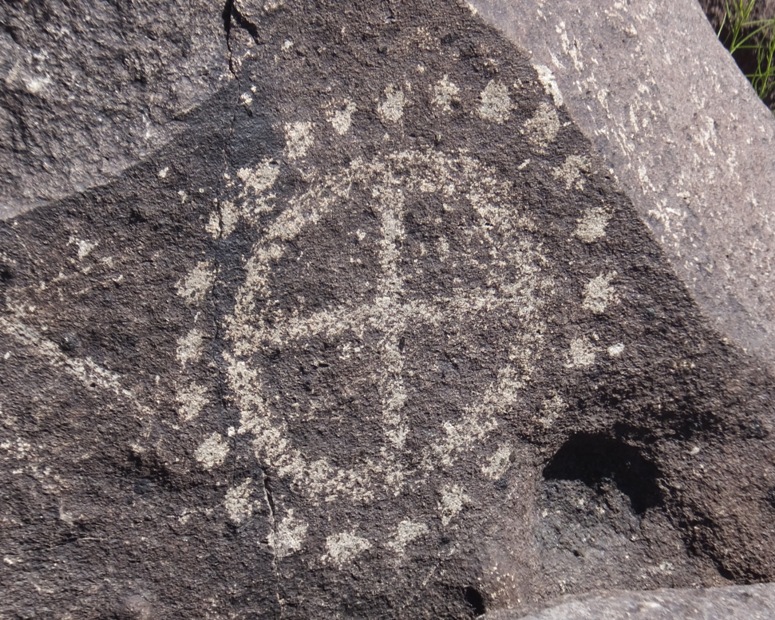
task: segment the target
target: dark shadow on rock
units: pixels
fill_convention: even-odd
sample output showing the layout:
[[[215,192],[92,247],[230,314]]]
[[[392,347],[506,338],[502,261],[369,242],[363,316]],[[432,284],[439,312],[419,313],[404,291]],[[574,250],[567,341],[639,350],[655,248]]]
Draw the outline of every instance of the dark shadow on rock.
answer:
[[[659,485],[660,471],[656,465],[642,456],[640,450],[612,437],[600,434],[579,433],[569,438],[555,454],[543,470],[544,480],[578,480],[601,493],[604,481],[611,480],[619,490],[629,498],[635,514],[641,514],[650,508],[659,506],[664,502]]]

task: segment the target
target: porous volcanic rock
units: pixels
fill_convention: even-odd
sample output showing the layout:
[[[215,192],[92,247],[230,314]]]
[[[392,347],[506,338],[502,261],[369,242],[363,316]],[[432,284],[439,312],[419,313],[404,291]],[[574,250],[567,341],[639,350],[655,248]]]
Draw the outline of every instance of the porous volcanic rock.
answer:
[[[13,0],[0,4],[0,79],[3,85],[0,96],[0,219],[109,181],[189,128],[186,115],[233,78],[228,66],[227,46],[221,14],[222,0],[115,0],[94,2],[90,0]]]
[[[454,2],[233,1],[208,15],[226,31],[231,79],[186,116],[186,131],[111,181],[0,222],[0,428],[2,548],[0,616],[23,618],[468,618],[495,609],[527,610],[559,596],[596,590],[709,586],[772,580],[775,575],[775,460],[772,408],[775,384],[765,365],[715,333],[610,172],[523,54],[465,6]]]

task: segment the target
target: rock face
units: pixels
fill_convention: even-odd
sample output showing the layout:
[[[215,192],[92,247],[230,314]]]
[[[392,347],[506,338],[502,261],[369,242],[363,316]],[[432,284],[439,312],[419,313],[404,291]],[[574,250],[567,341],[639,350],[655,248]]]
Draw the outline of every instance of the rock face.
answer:
[[[560,595],[600,589],[704,586],[771,580],[775,573],[772,378],[760,363],[713,333],[612,175],[523,54],[466,8],[454,2],[235,2],[208,13],[226,32],[231,80],[187,116],[185,133],[111,182],[11,218],[0,225],[2,451],[3,553],[1,614],[25,618],[471,617],[498,608],[528,609]]]
[[[660,590],[649,592],[635,592],[615,593],[603,596],[591,596],[558,605],[528,616],[519,616],[521,620],[598,620],[602,618],[610,618],[634,620],[672,620],[678,618],[682,620],[768,620],[775,616],[775,588],[770,584],[765,585],[741,586],[696,590]],[[519,617],[512,612],[502,611],[486,615],[487,620],[512,620]]]
[[[4,86],[0,92],[0,219],[108,181],[188,129],[186,114],[231,80],[222,20],[217,19],[223,3],[212,0],[115,0],[110,2],[27,0],[3,3],[0,9],[0,77]]]
[[[562,100],[574,121],[611,165],[623,188],[712,327],[742,347],[765,359],[775,370],[775,270],[773,264],[775,229],[770,222],[775,205],[775,120],[717,39],[696,0],[656,3],[649,0],[618,1],[470,0],[481,16],[500,28],[515,43],[526,50],[550,92]]]

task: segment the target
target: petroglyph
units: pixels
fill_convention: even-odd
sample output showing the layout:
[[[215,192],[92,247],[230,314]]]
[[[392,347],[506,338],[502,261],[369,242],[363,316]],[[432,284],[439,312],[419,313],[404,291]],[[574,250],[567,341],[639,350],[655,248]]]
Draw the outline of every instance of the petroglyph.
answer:
[[[17,309],[11,316],[0,316],[0,332],[9,336],[37,356],[45,360],[51,367],[60,369],[76,379],[83,386],[89,388],[99,388],[118,397],[121,401],[129,403],[132,408],[144,418],[151,418],[152,410],[140,401],[134,392],[123,385],[121,376],[101,366],[88,357],[83,358],[71,357],[64,354],[59,346],[22,321],[26,313]]]
[[[178,343],[177,356],[179,363],[183,366],[194,360],[198,359],[201,354],[203,343],[203,334],[199,329],[195,328],[189,331],[187,335],[179,339]]]
[[[327,537],[326,542],[327,553],[322,558],[322,562],[331,563],[341,568],[345,564],[351,561],[358,555],[366,551],[372,547],[371,543],[366,539],[349,532],[344,532]]]
[[[241,413],[240,434],[253,434],[256,456],[294,484],[294,488],[313,499],[331,501],[343,496],[366,503],[383,494],[398,495],[411,479],[421,484],[435,468],[452,466],[459,455],[473,448],[498,426],[498,416],[517,404],[540,348],[541,320],[537,312],[544,296],[551,293],[551,278],[540,273],[541,254],[519,231],[530,228],[528,217],[510,205],[508,185],[471,157],[424,151],[406,151],[386,154],[370,162],[360,160],[313,183],[305,192],[288,200],[288,204],[257,244],[246,264],[245,283],[238,292],[233,315],[225,319],[232,351],[225,354],[230,385]],[[378,334],[376,382],[381,401],[380,422],[384,439],[381,448],[349,468],[334,465],[326,454],[315,458],[290,442],[289,421],[274,411],[270,400],[263,395],[267,388],[261,368],[253,361],[267,346],[293,349],[313,338],[324,338],[340,347],[344,358],[370,333]],[[509,363],[457,419],[447,420],[437,431],[437,437],[423,448],[421,467],[411,470],[402,454],[412,433],[406,413],[409,399],[402,338],[409,324],[423,323],[436,330],[452,321],[473,320],[483,312],[501,310],[513,313],[524,326],[514,335]],[[291,240],[302,239],[309,229],[336,215],[345,216],[354,186],[370,187],[371,206],[377,216],[374,233],[359,232],[359,240],[372,239],[381,274],[368,295],[312,312],[300,308],[282,311],[272,309],[272,266],[282,261]],[[404,205],[413,195],[438,191],[452,208],[468,210],[479,219],[475,243],[483,242],[503,267],[490,275],[488,288],[461,285],[444,294],[425,299],[408,290],[401,249],[407,245]],[[465,256],[457,251],[457,261]]]
[[[584,176],[590,169],[590,163],[587,157],[576,155],[569,155],[563,164],[552,171],[552,175],[558,179],[564,181],[566,190],[573,186],[578,190],[583,190],[585,181]]]
[[[585,211],[582,218],[578,220],[575,235],[583,241],[587,243],[592,243],[604,237],[606,233],[606,227],[611,217],[604,207],[595,207]]]
[[[308,524],[294,516],[294,509],[291,508],[285,517],[279,520],[274,531],[269,534],[268,542],[278,559],[287,557],[301,550],[307,536]]]
[[[288,123],[284,124],[284,128],[286,143],[286,155],[290,160],[294,160],[304,156],[312,145],[314,140],[312,132],[312,123],[299,121],[298,122]]]
[[[343,106],[339,109],[331,109],[327,111],[327,118],[338,135],[344,135],[349,131],[352,121],[352,114],[357,110],[355,105],[351,100],[346,100]]]
[[[235,523],[240,524],[250,518],[253,513],[254,507],[254,502],[252,499],[252,492],[253,480],[248,478],[240,484],[227,490],[224,502],[224,506],[230,519]]]
[[[430,530],[426,524],[414,522],[409,519],[405,519],[398,524],[394,537],[387,545],[398,554],[404,554],[407,548],[411,543],[428,534]]]
[[[495,80],[491,80],[480,94],[480,104],[478,109],[478,113],[481,118],[488,121],[501,124],[509,119],[512,103],[507,86]]]
[[[403,115],[403,109],[407,102],[404,94],[402,90],[393,85],[389,85],[384,92],[384,99],[379,105],[377,109],[379,115],[383,122],[390,123],[396,123],[400,121]]]
[[[509,445],[505,444],[498,448],[496,452],[489,458],[488,464],[482,467],[482,473],[490,479],[496,480],[502,477],[511,465],[512,449]]]
[[[537,421],[545,428],[551,428],[558,419],[567,411],[568,407],[564,400],[559,395],[555,394],[552,398],[544,400],[542,407],[542,416]]]
[[[433,87],[433,102],[436,106],[440,107],[443,112],[447,113],[452,112],[452,103],[459,101],[458,97],[460,92],[460,88],[449,80],[449,75],[444,75]]]
[[[207,404],[206,388],[202,385],[192,382],[177,387],[176,392],[176,400],[179,406],[178,411],[181,419],[187,422],[196,418],[201,412]]]
[[[555,140],[560,129],[560,121],[555,108],[547,102],[541,102],[530,120],[526,121],[524,129],[529,140],[539,152],[543,152],[551,142]]]
[[[469,503],[470,499],[463,489],[460,485],[448,485],[441,489],[438,507],[443,525],[449,525],[454,518],[463,510],[465,504]]]
[[[77,249],[77,255],[79,260],[86,258],[97,246],[99,242],[93,242],[86,240],[80,239],[75,237],[71,237],[67,245],[75,245]]]
[[[569,368],[581,368],[588,367],[594,364],[596,358],[595,347],[586,336],[578,338],[574,338],[570,343],[569,360],[566,366]]]
[[[248,437],[256,458],[268,475],[284,481],[307,503],[285,506],[286,497],[275,492],[271,502],[279,517],[273,518],[269,544],[277,559],[303,551],[311,537],[325,536],[325,549],[317,560],[339,569],[379,543],[402,555],[411,543],[430,532],[428,524],[397,520],[390,523],[382,541],[368,540],[354,531],[312,531],[310,522],[327,504],[344,500],[362,505],[427,489],[438,496],[436,527],[449,527],[473,500],[460,485],[442,485],[433,479],[491,441],[505,416],[522,406],[530,380],[544,355],[542,308],[555,293],[547,258],[531,236],[535,228],[528,211],[514,201],[510,184],[467,152],[409,149],[382,152],[331,170],[305,168],[306,181],[296,193],[282,194],[277,186],[287,164],[265,160],[227,180],[234,194],[220,205],[220,228],[225,236],[235,225],[224,226],[223,208],[228,205],[242,215],[274,212],[243,263],[244,279],[236,292],[232,312],[223,319],[226,348],[223,354],[229,393],[240,415],[235,439]],[[416,429],[413,349],[407,335],[415,329],[440,336],[452,324],[478,325],[489,316],[508,316],[511,327],[503,363],[490,380],[468,395],[468,402],[431,426]],[[342,236],[331,258],[315,253],[318,261],[340,257],[353,276],[350,291],[330,295],[325,303],[284,295],[290,279],[324,268],[306,258],[310,243],[322,244],[329,230],[349,230],[358,253],[351,253]],[[302,398],[288,396],[298,388],[267,366],[265,359],[288,360],[321,342],[331,351],[319,368],[348,368],[349,384]],[[475,113],[490,123],[508,122],[513,108],[508,86],[492,80],[481,93]],[[526,138],[538,149],[546,149],[561,128],[555,107],[542,102],[525,126]],[[512,444],[494,441],[477,469],[483,478],[495,481],[506,475],[515,456]],[[354,455],[338,458],[312,445],[299,443],[299,434],[316,429],[349,437]],[[402,89],[388,84],[377,107],[378,117],[387,125],[401,122],[407,100]],[[446,75],[430,83],[431,103],[444,114],[451,113],[462,92]],[[358,426],[352,426],[335,405],[344,399],[359,402],[359,393],[367,386],[377,391],[376,410],[358,412]],[[426,200],[440,201],[439,215],[423,223],[428,239],[420,241],[407,222],[408,212]],[[205,468],[213,468],[224,461],[229,448],[220,435],[212,434],[195,453]],[[353,104],[341,103],[322,108],[322,114],[338,136],[352,131]],[[580,369],[594,363],[595,351],[588,338],[581,336],[572,342],[561,363]],[[449,274],[482,272],[483,278],[452,277],[441,287],[416,267],[412,256],[430,257]],[[585,243],[597,240],[608,219],[602,208],[591,217],[582,216],[576,235]],[[463,217],[467,222],[464,236],[434,233],[442,217]],[[557,403],[546,410],[540,424],[549,427],[565,406]],[[584,310],[594,313],[604,299],[590,288]],[[581,159],[559,180],[578,184]],[[288,165],[303,165],[307,147],[296,149],[286,144],[294,153]],[[363,281],[353,267],[371,263],[376,268]],[[304,144],[314,146],[313,124],[304,122]],[[230,505],[237,506],[241,491],[229,490]],[[365,204],[374,218],[356,220]],[[181,340],[181,362],[188,363],[187,346]],[[251,227],[259,221],[250,215],[242,220]]]
[[[253,169],[245,168],[238,169],[237,176],[242,183],[242,190],[241,197],[243,198],[252,193],[257,195],[272,187],[278,177],[279,171],[278,167],[269,160],[263,160],[258,166]],[[306,134],[310,127],[309,123],[296,123],[287,125],[286,130],[290,132],[298,137]],[[312,140],[311,135],[308,139]]]
[[[193,617],[208,613],[278,617],[469,617],[479,595],[488,611],[570,587],[585,589],[609,556],[570,557],[563,517],[582,514],[563,499],[586,481],[549,476],[552,463],[583,464],[596,455],[595,436],[612,436],[662,464],[671,436],[739,395],[712,400],[731,380],[709,361],[717,347],[683,316],[691,311],[626,201],[567,115],[551,61],[531,72],[530,60],[452,3],[359,3],[357,11],[319,2],[309,12],[237,0],[227,16],[228,72],[212,101],[179,116],[192,132],[110,183],[6,223],[0,257],[4,375],[0,451],[9,464],[7,479],[14,556],[21,583],[63,584],[61,600],[88,583],[71,615],[123,613],[122,596],[147,593],[152,617]],[[633,517],[624,505],[599,517],[616,528],[641,521],[661,537],[660,505]],[[632,565],[654,566],[681,553],[671,540]],[[20,586],[16,598],[54,607],[55,598]],[[656,483],[666,490],[686,472],[667,465]],[[108,560],[118,579],[107,580],[91,558]],[[688,515],[665,491],[665,506],[680,519]],[[676,461],[680,468],[691,445],[709,446],[700,432]],[[699,364],[671,374],[670,358]],[[687,404],[668,399],[685,387],[693,400]],[[211,12],[223,44],[221,15]],[[629,548],[650,545],[623,537]],[[43,517],[29,522],[29,505]]]
[[[214,282],[215,274],[210,263],[206,261],[200,261],[190,273],[183,279],[177,282],[176,287],[179,296],[183,298],[189,304],[197,304],[202,302]]]
[[[608,274],[602,274],[594,278],[586,284],[584,292],[584,297],[582,305],[583,308],[597,314],[604,312],[611,303],[618,303],[619,299],[615,290],[611,283],[616,276],[616,271]]]
[[[471,453],[486,448],[476,470],[483,478],[495,481],[506,475],[514,457],[514,445],[494,441],[503,418],[523,406],[528,387],[545,354],[543,308],[555,293],[549,259],[532,234],[537,230],[526,207],[515,201],[511,184],[467,151],[427,149],[387,150],[333,169],[305,168],[304,182],[290,195],[277,188],[280,178],[320,146],[315,130],[343,136],[352,132],[356,104],[342,97],[320,107],[321,120],[295,120],[278,125],[285,139],[285,161],[267,157],[222,176],[230,195],[219,197],[203,228],[215,239],[226,239],[242,224],[261,229],[242,266],[244,279],[235,292],[231,313],[222,318],[223,360],[229,398],[240,414],[236,432],[213,432],[203,438],[192,454],[203,470],[215,470],[227,460],[232,442],[248,441],[265,474],[287,482],[294,493],[308,500],[290,509],[281,493],[267,498],[273,513],[268,543],[277,559],[302,551],[311,533],[311,519],[325,505],[342,499],[364,505],[424,489],[438,497],[437,524],[447,528],[472,500],[460,485],[442,485],[433,477],[455,467]],[[444,417],[423,428],[417,427],[414,349],[407,335],[418,329],[437,338],[448,338],[451,324],[484,329],[491,317],[509,317],[502,365]],[[357,254],[341,246],[334,255],[346,257],[350,270],[367,262],[375,266],[363,279],[353,270],[351,291],[334,293],[325,303],[308,301],[301,294],[292,302],[280,299],[290,281],[281,273],[295,263],[294,273],[312,273],[320,267],[305,254],[329,227],[347,232],[357,243]],[[334,352],[319,367],[348,363],[350,384],[305,398],[291,397],[294,385],[281,386],[266,359],[292,357],[319,341]],[[211,403],[211,391],[193,374],[205,348],[206,327],[196,324],[177,339],[176,357],[180,367],[174,397],[180,422],[194,423]],[[316,536],[328,534],[323,562],[339,568],[378,543],[401,554],[432,525],[405,520],[388,522],[384,539],[368,541],[354,532],[315,531]],[[469,113],[495,125],[509,122],[516,110],[507,84],[494,78],[469,102]],[[213,260],[200,260],[175,286],[178,295],[193,309],[207,300],[219,271]],[[523,127],[526,139],[539,151],[548,148],[561,129],[558,113],[544,101]],[[302,428],[336,429],[352,438],[353,455],[340,459],[298,439]],[[447,74],[427,80],[428,102],[446,116],[463,106],[463,91]],[[387,126],[403,122],[411,84],[387,84],[377,105],[377,116]],[[256,509],[250,477],[224,493],[224,507],[234,524],[247,521]],[[341,399],[357,399],[366,385],[378,393],[376,409],[359,412],[359,424],[377,431],[366,436],[339,414],[329,419]],[[602,208],[582,215],[575,236],[589,243],[603,236],[609,213]],[[588,284],[582,308],[596,314],[616,299],[608,281]],[[585,158],[570,156],[554,175],[567,186],[583,189],[581,172],[588,172]],[[596,349],[581,335],[565,353],[568,366],[582,368],[594,362]],[[441,284],[415,265],[420,255],[450,276]],[[439,202],[438,214],[422,221],[423,237],[417,235],[418,206]],[[461,234],[439,233],[444,218],[462,217],[466,223]],[[349,228],[365,204],[372,216]],[[475,352],[478,345],[457,334],[456,339]],[[316,260],[330,260],[318,252]]]
[[[196,450],[194,454],[197,461],[206,469],[211,469],[223,463],[229,451],[229,445],[219,433],[213,433],[205,439]]]
[[[609,356],[614,357],[618,357],[624,352],[625,346],[623,343],[617,343],[608,347],[607,352]]]

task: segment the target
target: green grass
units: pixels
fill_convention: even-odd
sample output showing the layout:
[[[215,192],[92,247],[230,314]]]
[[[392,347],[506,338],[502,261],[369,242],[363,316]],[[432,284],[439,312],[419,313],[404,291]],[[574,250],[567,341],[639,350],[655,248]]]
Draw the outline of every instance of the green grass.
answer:
[[[717,34],[741,66],[760,98],[766,102],[775,95],[775,17],[763,20],[752,19],[757,0],[727,0],[725,14]]]

